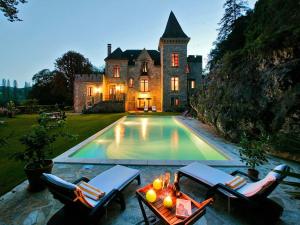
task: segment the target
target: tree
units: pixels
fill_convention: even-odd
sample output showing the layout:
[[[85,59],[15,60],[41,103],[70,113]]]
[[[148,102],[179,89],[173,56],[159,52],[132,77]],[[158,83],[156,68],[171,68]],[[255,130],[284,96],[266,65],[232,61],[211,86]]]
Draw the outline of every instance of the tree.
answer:
[[[3,13],[5,17],[7,17],[10,22],[19,21],[21,21],[21,19],[19,19],[18,14],[17,16],[18,12],[17,5],[20,3],[24,4],[24,3],[28,2],[25,0],[0,0],[0,9]]]
[[[227,38],[228,34],[230,34],[233,29],[233,27],[238,18],[241,16],[249,9],[247,5],[247,1],[243,0],[226,0],[226,1],[223,6],[224,9],[225,7],[225,13],[219,23],[220,26],[217,41],[219,42]]]
[[[15,79],[13,82],[13,100],[17,105],[18,99],[18,87],[17,82]]]
[[[65,75],[67,81],[67,85],[68,91],[71,95],[72,97],[73,93],[73,89],[75,74],[90,74],[94,72],[93,70],[93,66],[87,58],[86,58],[81,54],[74,51],[69,51],[66,53],[61,57],[56,60],[55,64],[55,68],[56,68],[58,72],[60,72]]]
[[[2,90],[1,89],[2,95],[1,104],[2,106],[6,105],[7,99],[7,94],[6,83],[6,79],[2,79],[2,84],[1,88]]]
[[[7,100],[10,100],[10,87],[11,89],[10,85],[10,81],[8,78],[6,86],[6,90]]]
[[[26,82],[25,80],[24,91],[24,98],[27,99],[28,97],[29,92],[30,90],[30,86],[29,82]]]

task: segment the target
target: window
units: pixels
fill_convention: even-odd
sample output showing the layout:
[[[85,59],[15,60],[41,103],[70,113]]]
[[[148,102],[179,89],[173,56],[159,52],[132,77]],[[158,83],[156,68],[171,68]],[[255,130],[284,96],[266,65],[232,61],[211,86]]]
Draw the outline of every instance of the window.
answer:
[[[179,67],[179,54],[177,53],[172,53],[172,61],[171,66],[174,67]]]
[[[142,79],[140,82],[140,91],[143,92],[148,92],[149,90],[148,86],[149,84],[147,79]]]
[[[93,92],[93,88],[92,87],[88,87],[88,94],[87,92],[88,96],[92,96]]]
[[[113,69],[113,77],[118,78],[120,77],[120,66],[119,65],[115,65]]]
[[[179,77],[171,77],[171,90],[174,91],[178,91],[179,89]]]
[[[191,80],[190,83],[190,88],[193,89],[195,88],[195,80]]]
[[[134,85],[134,81],[133,78],[130,78],[129,81],[129,86],[131,89]]]
[[[171,97],[171,106],[179,106],[179,98],[177,97]]]
[[[142,67],[142,74],[147,74],[148,72],[148,63],[147,62],[143,62]]]

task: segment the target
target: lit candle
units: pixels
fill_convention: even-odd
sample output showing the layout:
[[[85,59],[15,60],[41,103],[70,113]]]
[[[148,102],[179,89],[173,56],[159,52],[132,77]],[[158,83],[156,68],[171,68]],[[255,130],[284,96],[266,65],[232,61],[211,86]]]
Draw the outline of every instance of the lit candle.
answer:
[[[173,206],[173,202],[171,196],[167,195],[169,196],[166,196],[163,202],[163,205],[167,208],[171,208]]]
[[[149,202],[153,203],[156,199],[156,192],[152,189],[151,189],[147,191],[146,196],[146,200]]]
[[[153,188],[156,190],[160,190],[162,187],[162,183],[161,179],[158,178],[154,180],[153,183]]]

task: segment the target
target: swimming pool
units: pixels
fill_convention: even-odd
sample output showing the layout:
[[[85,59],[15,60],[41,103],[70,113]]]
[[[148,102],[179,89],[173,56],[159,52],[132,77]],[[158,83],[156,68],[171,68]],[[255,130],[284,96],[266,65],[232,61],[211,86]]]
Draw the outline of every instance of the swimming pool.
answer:
[[[110,127],[74,152],[68,157],[75,159],[89,159],[112,160],[228,160],[228,158],[211,145],[206,142],[184,125],[179,122],[175,117],[169,116],[129,116],[122,119]]]

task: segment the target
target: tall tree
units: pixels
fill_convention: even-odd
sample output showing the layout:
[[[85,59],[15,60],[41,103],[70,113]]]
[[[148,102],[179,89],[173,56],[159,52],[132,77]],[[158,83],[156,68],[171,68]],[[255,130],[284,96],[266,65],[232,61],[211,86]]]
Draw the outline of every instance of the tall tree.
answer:
[[[233,29],[234,24],[240,16],[242,16],[249,8],[246,0],[226,0],[226,1],[223,6],[225,10],[225,12],[220,22],[219,21],[220,28],[217,30],[219,31],[217,41],[219,42],[227,38],[228,34],[230,34]]]
[[[2,79],[2,84],[1,88],[2,90],[1,89],[2,95],[1,104],[2,106],[6,105],[7,99],[7,94],[6,83],[6,79]]]
[[[73,95],[73,89],[75,74],[90,74],[94,72],[93,70],[93,66],[87,58],[86,58],[81,54],[74,51],[69,51],[66,53],[61,57],[56,60],[55,65],[57,71],[60,72],[65,75],[66,78],[68,91],[71,96]]]
[[[10,81],[8,78],[6,85],[7,94],[6,92],[7,98],[8,102],[10,99],[10,92],[11,86],[10,85]]]
[[[13,83],[13,100],[17,105],[18,101],[18,85],[16,80],[14,80]]]
[[[27,2],[26,0],[0,0],[0,9],[3,13],[6,18],[11,22],[17,21],[21,21],[21,20],[18,16],[18,11],[17,6],[21,3],[23,4]]]
[[[30,88],[30,84],[29,83],[25,81],[24,90],[24,96],[26,100],[28,97],[29,92]]]

